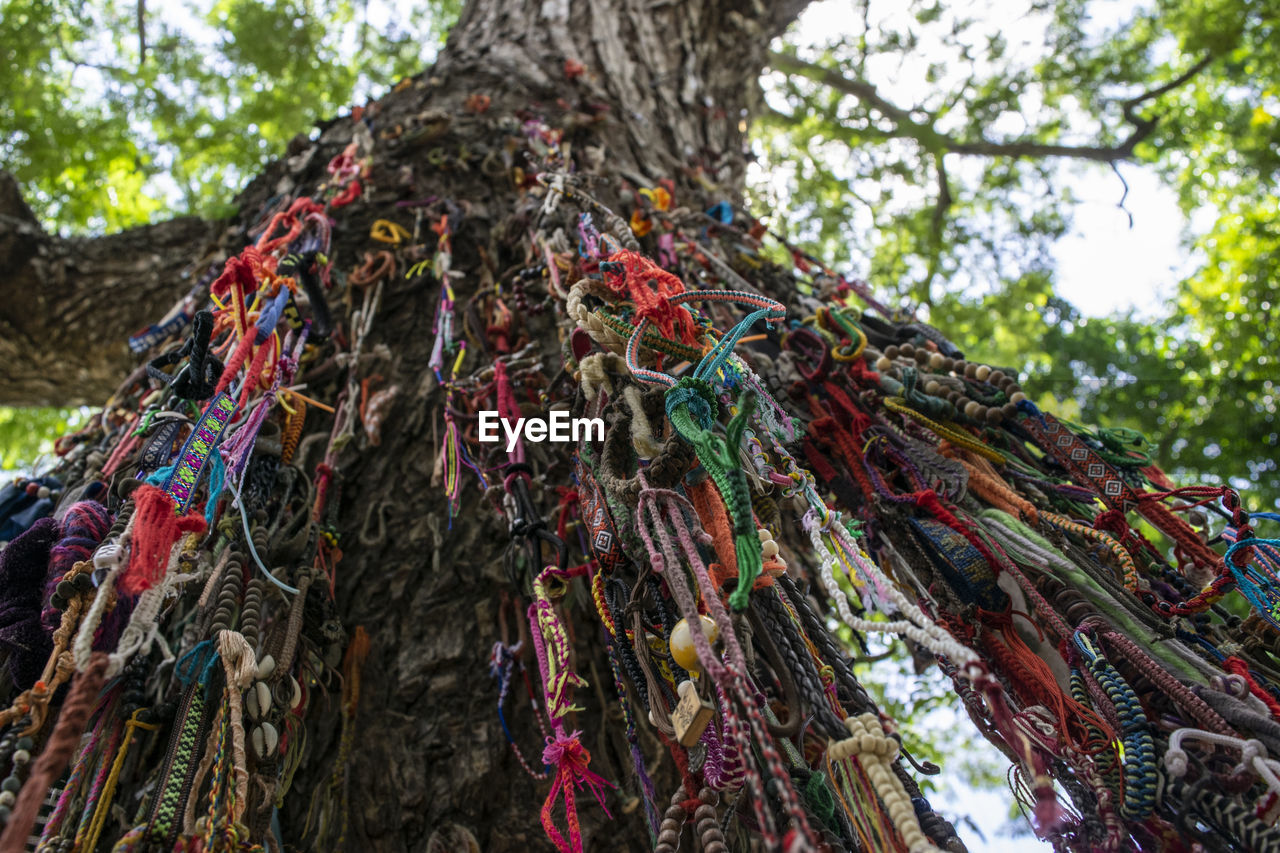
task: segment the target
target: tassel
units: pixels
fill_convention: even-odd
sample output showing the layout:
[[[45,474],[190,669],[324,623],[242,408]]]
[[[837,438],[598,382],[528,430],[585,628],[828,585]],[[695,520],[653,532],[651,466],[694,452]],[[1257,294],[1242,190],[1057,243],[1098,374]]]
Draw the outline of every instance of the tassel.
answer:
[[[608,817],[613,819],[604,802],[604,787],[615,788],[612,784],[588,769],[590,754],[580,741],[581,731],[574,731],[571,735],[557,734],[555,738],[548,737],[542,758],[545,765],[557,767],[553,784],[541,812],[541,821],[544,829],[560,853],[582,853],[583,847],[580,826],[575,804],[575,790],[583,786],[589,789]],[[565,803],[569,837],[566,841],[554,824],[551,812],[562,795]]]
[[[129,565],[120,576],[117,586],[122,594],[135,596],[152,587],[162,578],[167,565],[170,552],[183,533],[203,533],[207,528],[204,518],[197,514],[179,517],[174,500],[165,491],[145,483],[136,489],[133,495],[135,506],[134,532],[130,545]]]
[[[1035,801],[1033,808],[1033,824],[1038,837],[1045,838],[1062,824],[1065,814],[1058,802],[1052,779],[1049,774],[1049,766],[1044,754],[1036,749],[1025,724],[1020,726],[1005,700],[1004,690],[998,681],[984,674],[974,684],[985,699],[994,730],[1013,752],[1021,758],[1023,766],[1031,773],[1033,794]]]
[[[1045,840],[1055,834],[1065,819],[1065,813],[1060,804],[1051,779],[1047,774],[1047,763],[1042,771],[1045,775],[1037,774],[1034,785],[1035,803],[1033,809],[1033,821],[1039,837]]]

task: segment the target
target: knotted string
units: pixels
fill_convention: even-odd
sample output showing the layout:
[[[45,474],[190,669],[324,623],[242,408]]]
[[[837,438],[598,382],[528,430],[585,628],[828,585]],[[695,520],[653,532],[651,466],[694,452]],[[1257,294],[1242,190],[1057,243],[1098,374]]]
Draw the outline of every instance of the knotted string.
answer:
[[[584,787],[590,791],[607,816],[613,819],[605,803],[605,789],[615,787],[588,768],[591,756],[580,740],[581,732],[576,730],[567,736],[558,724],[555,737],[548,737],[542,756],[543,764],[557,769],[551,789],[541,811],[542,826],[560,853],[583,853],[583,845],[579,819],[577,814],[575,791]],[[565,839],[555,825],[552,813],[558,800],[564,798],[569,838]]]

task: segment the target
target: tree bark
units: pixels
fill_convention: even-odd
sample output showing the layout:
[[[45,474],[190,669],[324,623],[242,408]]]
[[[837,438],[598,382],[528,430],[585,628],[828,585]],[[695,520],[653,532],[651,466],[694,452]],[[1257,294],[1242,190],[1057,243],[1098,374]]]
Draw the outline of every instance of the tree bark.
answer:
[[[12,177],[0,171],[0,405],[39,406],[100,404],[131,368],[133,361],[127,342],[128,335],[156,321],[194,282],[191,277],[200,260],[210,261],[218,226],[189,216],[96,239],[82,238],[63,239],[45,232],[22,198]]]
[[[674,180],[677,202],[696,210],[739,198],[746,163],[744,132],[770,42],[801,9],[805,2],[653,1],[477,0],[468,4],[436,66],[371,105],[362,117],[377,139],[363,197],[336,214],[333,257],[348,270],[372,247],[367,235],[374,219],[391,218],[413,231],[414,221],[392,202],[435,196],[459,204],[452,246],[460,307],[481,284],[528,260],[517,251],[542,200],[514,187],[511,163],[499,168],[438,168],[433,150],[501,155],[524,119],[536,116],[564,132],[573,171],[598,175],[601,198],[619,200],[619,188]],[[337,569],[336,604],[345,627],[364,626],[374,642],[364,673],[354,741],[340,787],[350,807],[345,849],[368,851],[467,850],[443,841],[453,825],[469,830],[485,853],[549,848],[537,816],[550,784],[526,778],[506,742],[496,713],[497,685],[487,676],[487,655],[498,636],[499,604],[509,587],[502,568],[509,532],[468,483],[468,503],[449,531],[442,489],[432,483],[443,397],[429,368],[436,290],[398,276],[389,282],[358,372],[401,387],[376,448],[361,436],[339,456],[338,527],[345,556]],[[350,117],[331,123],[310,147],[268,167],[240,196],[240,214],[227,224],[180,220],[98,240],[65,240],[41,232],[28,211],[0,208],[0,269],[4,371],[0,403],[66,403],[103,399],[129,367],[123,336],[158,319],[219,253],[232,254],[248,243],[248,232],[274,197],[312,194],[325,176],[324,165],[349,142],[356,126]],[[578,669],[591,684],[575,697],[586,708],[573,719],[593,757],[592,767],[620,787],[608,796],[613,823],[583,794],[578,797],[588,851],[648,849],[642,811],[635,807],[629,755],[619,720],[601,706],[616,708],[614,688],[596,636],[577,636]],[[338,756],[341,721],[337,701],[315,701],[308,719],[308,753],[280,816],[284,838],[297,849],[307,849],[306,817],[313,792],[326,790]],[[507,705],[512,733],[535,768],[544,745],[518,682]],[[670,761],[656,741],[641,741],[659,779],[674,779]],[[531,338],[558,349],[550,322],[528,325]],[[566,475],[566,459],[547,457],[534,467]],[[549,488],[534,499],[549,514],[557,498]],[[478,112],[474,95],[490,97],[489,109]]]

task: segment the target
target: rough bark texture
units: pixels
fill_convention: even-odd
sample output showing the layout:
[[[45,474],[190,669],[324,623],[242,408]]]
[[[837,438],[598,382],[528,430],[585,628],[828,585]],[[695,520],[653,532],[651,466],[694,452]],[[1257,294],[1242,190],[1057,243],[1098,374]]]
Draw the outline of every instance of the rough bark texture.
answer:
[[[671,177],[688,207],[738,196],[745,164],[743,129],[769,42],[804,5],[797,1],[741,7],[726,0],[580,2],[479,0],[468,5],[436,67],[372,107],[375,148],[365,195],[337,218],[334,257],[349,270],[369,248],[369,224],[388,215],[413,228],[411,215],[394,216],[393,201],[432,196],[456,200],[464,212],[452,242],[461,304],[483,283],[528,260],[512,255],[513,236],[527,233],[540,201],[516,193],[508,169],[441,169],[427,163],[431,149],[503,152],[503,129],[533,114],[566,131],[576,168],[599,173],[603,198],[616,194],[621,178],[643,187]],[[389,284],[360,375],[380,374],[402,390],[387,418],[381,447],[351,446],[341,456],[340,525],[345,556],[338,570],[337,600],[345,626],[364,625],[373,639],[345,785],[351,811],[346,848],[365,851],[467,850],[442,844],[451,823],[469,829],[486,853],[548,848],[537,815],[550,783],[528,779],[506,744],[495,710],[496,685],[487,675],[487,659],[498,630],[507,529],[476,494],[448,532],[442,491],[432,480],[441,394],[428,367],[436,289],[399,279]],[[0,212],[2,403],[102,400],[129,367],[122,337],[155,320],[191,285],[182,276],[207,268],[214,242],[235,253],[269,197],[315,188],[327,162],[352,138],[353,122],[342,118],[290,160],[275,163],[241,195],[241,216],[223,228],[185,219],[93,242],[50,238],[10,202]],[[586,710],[575,719],[599,773],[621,785],[609,798],[612,824],[588,801],[580,807],[589,850],[645,850],[649,844],[629,781],[630,760],[620,721],[601,707],[616,708],[611,676],[594,637],[575,637],[579,670],[592,685],[576,696]],[[336,700],[313,710],[308,757],[281,817],[285,837],[301,849],[308,797],[328,785],[340,734]],[[535,766],[543,744],[519,683],[509,710],[512,731]],[[659,775],[672,773],[670,761],[655,740],[641,744]],[[535,469],[564,480],[566,459],[536,458]],[[478,116],[462,106],[475,93],[492,97],[490,109]],[[406,131],[385,144],[378,134],[400,125]],[[557,498],[549,492],[534,498],[549,513]],[[581,76],[566,75],[566,60],[586,68]],[[557,348],[547,324],[547,347]]]
[[[179,295],[192,286],[191,275],[201,257],[208,259],[219,227],[195,218],[181,218],[96,239],[62,239],[44,232],[20,195],[18,187],[9,175],[0,171],[0,405],[51,405],[100,404],[132,366],[127,335],[159,319]]]

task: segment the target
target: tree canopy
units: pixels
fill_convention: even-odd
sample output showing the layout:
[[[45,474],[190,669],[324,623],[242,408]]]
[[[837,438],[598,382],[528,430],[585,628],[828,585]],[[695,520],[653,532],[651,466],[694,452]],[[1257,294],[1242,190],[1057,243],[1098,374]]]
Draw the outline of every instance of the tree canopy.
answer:
[[[804,43],[795,30],[776,43],[752,137],[759,164],[751,192],[757,212],[773,211],[768,223],[804,251],[839,260],[875,287],[921,304],[936,322],[985,344],[974,356],[1017,368],[1043,402],[1055,397],[1059,410],[1137,431],[1128,438],[1173,472],[1211,480],[1227,461],[1257,508],[1276,506],[1280,494],[1270,336],[1280,263],[1277,198],[1280,55],[1275,0],[1161,0],[1116,7],[1086,0],[1026,4],[1011,18],[1002,10],[918,0],[904,7],[867,1],[831,12],[843,25],[822,43]],[[3,0],[0,4],[0,52],[7,66],[33,72],[12,78],[0,110],[0,161],[19,181],[45,226],[73,233],[119,229],[185,212],[213,218],[226,213],[226,193],[284,150],[290,136],[422,68],[458,14],[458,3],[435,0],[411,6],[342,0],[220,0],[149,13],[144,3]],[[1056,295],[1052,243],[1068,231],[1076,208],[1071,179],[1082,169],[1111,169],[1123,161],[1153,172],[1178,193],[1196,266],[1168,303],[1105,318],[1087,317]],[[35,451],[24,430],[8,429],[2,451],[7,466]],[[1127,191],[1117,171],[1117,202]]]

